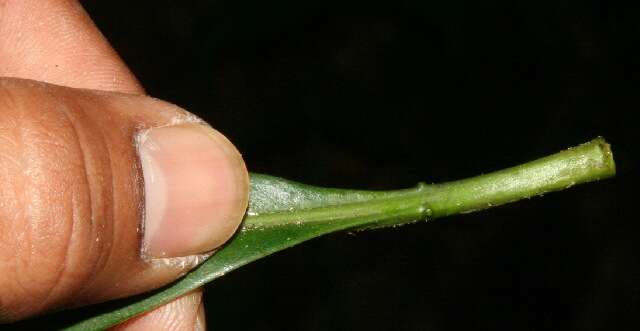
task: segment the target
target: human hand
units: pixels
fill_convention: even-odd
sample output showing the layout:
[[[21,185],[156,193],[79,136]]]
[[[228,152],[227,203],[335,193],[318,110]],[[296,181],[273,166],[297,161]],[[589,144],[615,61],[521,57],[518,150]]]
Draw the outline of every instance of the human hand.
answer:
[[[248,174],[240,155],[228,140],[192,115],[173,105],[144,96],[143,89],[96,28],[76,0],[0,0],[0,78],[0,85],[0,250],[0,323],[22,319],[51,310],[89,304],[137,294],[167,284],[197,265],[207,253],[224,243],[233,233],[242,219],[248,198]],[[183,330],[204,329],[204,312],[201,302],[201,291],[197,291],[121,325],[121,329]]]

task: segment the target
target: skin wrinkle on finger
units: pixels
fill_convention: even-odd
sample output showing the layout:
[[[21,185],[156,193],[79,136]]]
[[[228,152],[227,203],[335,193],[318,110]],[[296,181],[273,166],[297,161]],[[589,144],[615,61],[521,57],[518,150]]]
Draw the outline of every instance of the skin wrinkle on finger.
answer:
[[[77,1],[55,0],[8,0],[0,4],[0,76],[28,78],[73,87],[98,89],[143,94],[144,90],[127,67],[117,55]]]
[[[12,295],[8,298],[0,296],[0,321],[8,319],[12,314],[8,309],[7,301],[11,301],[15,297],[27,292],[28,286],[18,279],[17,274],[18,265],[31,258],[29,243],[30,239],[28,228],[25,224],[15,224],[15,226],[9,226],[10,220],[2,216],[2,210],[15,210],[14,215],[18,217],[23,217],[23,211],[18,207],[24,204],[22,197],[19,193],[24,185],[24,178],[17,177],[13,182],[4,183],[0,192],[0,228],[4,230],[0,232],[0,268],[5,279],[11,277],[19,280],[15,283],[10,291],[5,291],[6,295]],[[8,122],[0,121],[0,136],[4,142],[11,142],[7,144],[0,144],[0,178],[4,178],[22,170],[23,168],[21,160],[3,151],[7,148],[16,149],[22,145],[18,135],[13,135],[20,127],[16,124],[20,122],[19,116],[9,117]],[[3,109],[12,108],[18,106],[18,101],[8,89],[4,89],[0,85],[0,105]],[[19,259],[10,259],[11,256],[20,256],[17,252],[28,252]],[[15,246],[5,244],[15,240]]]
[[[12,141],[13,145],[0,145],[0,197],[7,198],[0,201],[0,224],[10,235],[0,233],[0,260],[13,262],[0,263],[0,274],[13,276],[0,278],[0,318],[7,321],[38,313],[45,309],[93,303],[137,293],[159,287],[181,275],[204,260],[209,254],[147,260],[142,259],[140,252],[141,185],[135,138],[140,129],[194,121],[194,117],[174,106],[151,98],[122,94],[72,89],[24,80],[0,79],[0,102],[4,116],[0,117],[0,140]],[[15,154],[16,144],[26,144],[29,148],[17,146],[27,154]],[[9,90],[12,97],[3,98]],[[15,241],[16,235],[26,240]]]
[[[58,109],[55,104],[46,104],[35,113],[28,111],[30,100],[25,100],[20,110],[23,115],[20,127],[21,139],[24,143],[22,155],[24,178],[28,181],[23,190],[22,195],[28,202],[23,205],[26,213],[22,221],[30,227],[31,239],[29,243],[31,261],[18,270],[21,280],[27,274],[26,280],[30,283],[31,295],[38,299],[28,308],[36,312],[46,305],[55,305],[55,300],[60,300],[61,294],[74,286],[69,284],[70,279],[80,280],[89,278],[92,271],[90,266],[78,274],[79,270],[72,270],[73,275],[68,275],[66,269],[67,265],[83,261],[91,250],[84,247],[73,247],[86,244],[87,240],[83,240],[88,234],[88,227],[77,223],[91,216],[91,211],[82,200],[91,195],[87,184],[82,150],[74,128],[66,114]],[[34,273],[29,270],[48,270],[44,273]],[[56,219],[55,223],[48,222],[52,218]],[[47,242],[41,246],[40,242]]]
[[[78,229],[78,224],[87,213],[82,202],[78,202],[76,194],[72,193],[69,209],[70,219],[66,232],[70,236],[62,240],[64,240],[68,242],[62,255],[63,260],[53,279],[49,280],[52,286],[48,288],[46,294],[42,300],[39,300],[36,310],[40,310],[49,305],[55,305],[59,288],[63,288],[65,284],[63,281],[67,276],[68,270],[67,266],[73,265],[72,258],[73,243],[82,242],[76,238],[83,234]],[[56,143],[57,148],[64,150],[75,147],[79,149],[82,158],[78,159],[78,164],[73,165],[80,169],[76,172],[84,176],[85,183],[89,182],[88,170],[86,164],[90,163],[85,161],[86,155],[82,146],[82,140],[78,137],[79,133],[68,114],[64,109],[61,113],[65,119],[70,125],[70,135],[75,136],[71,140],[77,142],[77,145],[70,147]],[[90,215],[94,216],[93,207],[92,190],[88,190],[86,196],[89,201],[89,211]],[[48,136],[46,141],[57,142],[56,137],[44,130],[43,133]],[[76,169],[66,170],[62,172],[74,171]],[[66,190],[63,186],[62,190]],[[91,270],[94,268],[87,268]]]
[[[113,167],[112,161],[101,167],[90,167],[97,162],[92,161],[96,156],[93,151],[99,148],[98,154],[110,155],[109,146],[103,133],[93,121],[85,119],[81,122],[86,126],[93,126],[88,129],[96,135],[91,148],[83,146],[89,139],[83,134],[83,130],[77,128],[77,124],[70,112],[70,108],[63,105],[58,109],[66,116],[74,131],[82,157],[84,172],[87,184],[91,182],[88,197],[91,213],[90,222],[91,233],[88,237],[96,240],[89,240],[89,251],[96,251],[100,253],[96,258],[87,260],[87,269],[92,270],[92,274],[100,273],[108,262],[113,251],[102,247],[111,245],[114,238],[114,226],[103,219],[114,219],[113,203],[101,203],[94,197],[96,189],[100,191],[99,197],[107,197],[111,201],[117,201],[113,196],[114,189],[112,173]],[[81,296],[94,282],[96,278],[88,278],[83,281],[76,292],[76,296]],[[71,243],[79,239],[71,237]],[[78,112],[78,116],[83,117],[83,112]],[[78,233],[72,229],[72,235]],[[67,251],[72,247],[68,244]],[[73,221],[75,226],[78,221]]]

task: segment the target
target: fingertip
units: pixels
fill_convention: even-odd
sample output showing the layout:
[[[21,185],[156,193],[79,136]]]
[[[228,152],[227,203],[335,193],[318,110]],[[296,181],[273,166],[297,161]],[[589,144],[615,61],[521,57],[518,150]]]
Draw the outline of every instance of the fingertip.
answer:
[[[201,289],[188,293],[168,303],[142,315],[133,318],[111,329],[113,330],[122,331],[144,331],[148,330],[165,331],[203,331],[206,329],[205,312],[202,297],[202,290]]]

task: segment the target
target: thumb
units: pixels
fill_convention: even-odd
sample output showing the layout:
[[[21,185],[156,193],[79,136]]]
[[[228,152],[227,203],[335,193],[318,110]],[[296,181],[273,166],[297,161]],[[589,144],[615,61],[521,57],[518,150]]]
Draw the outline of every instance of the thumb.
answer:
[[[148,97],[67,88],[26,80],[0,78],[0,322],[13,321],[56,308],[88,304],[131,295],[159,287],[175,279],[202,261],[206,253],[219,246],[231,236],[242,219],[248,201],[248,175],[241,156],[225,137],[180,108]]]

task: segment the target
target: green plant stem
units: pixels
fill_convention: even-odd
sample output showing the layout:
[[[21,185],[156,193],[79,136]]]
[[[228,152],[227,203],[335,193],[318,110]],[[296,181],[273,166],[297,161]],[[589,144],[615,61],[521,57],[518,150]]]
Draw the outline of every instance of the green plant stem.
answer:
[[[587,143],[526,163],[513,167],[467,179],[432,185],[421,184],[412,189],[382,192],[361,192],[346,190],[339,190],[333,193],[335,197],[320,207],[307,209],[303,208],[290,213],[269,213],[250,215],[245,222],[244,228],[265,227],[296,223],[303,219],[305,224],[342,220],[346,220],[341,224],[343,229],[354,228],[358,229],[375,228],[399,225],[456,214],[472,212],[550,192],[568,188],[574,185],[613,176],[615,172],[615,165],[609,145],[600,137]],[[345,204],[345,197],[360,193],[360,198]]]
[[[428,186],[425,193],[428,197],[428,202],[432,210],[433,217],[440,217],[454,214],[471,212],[507,203],[552,191],[562,190],[577,184],[593,181],[615,175],[615,165],[610,147],[603,138],[599,137],[590,142],[517,166],[467,179]]]

